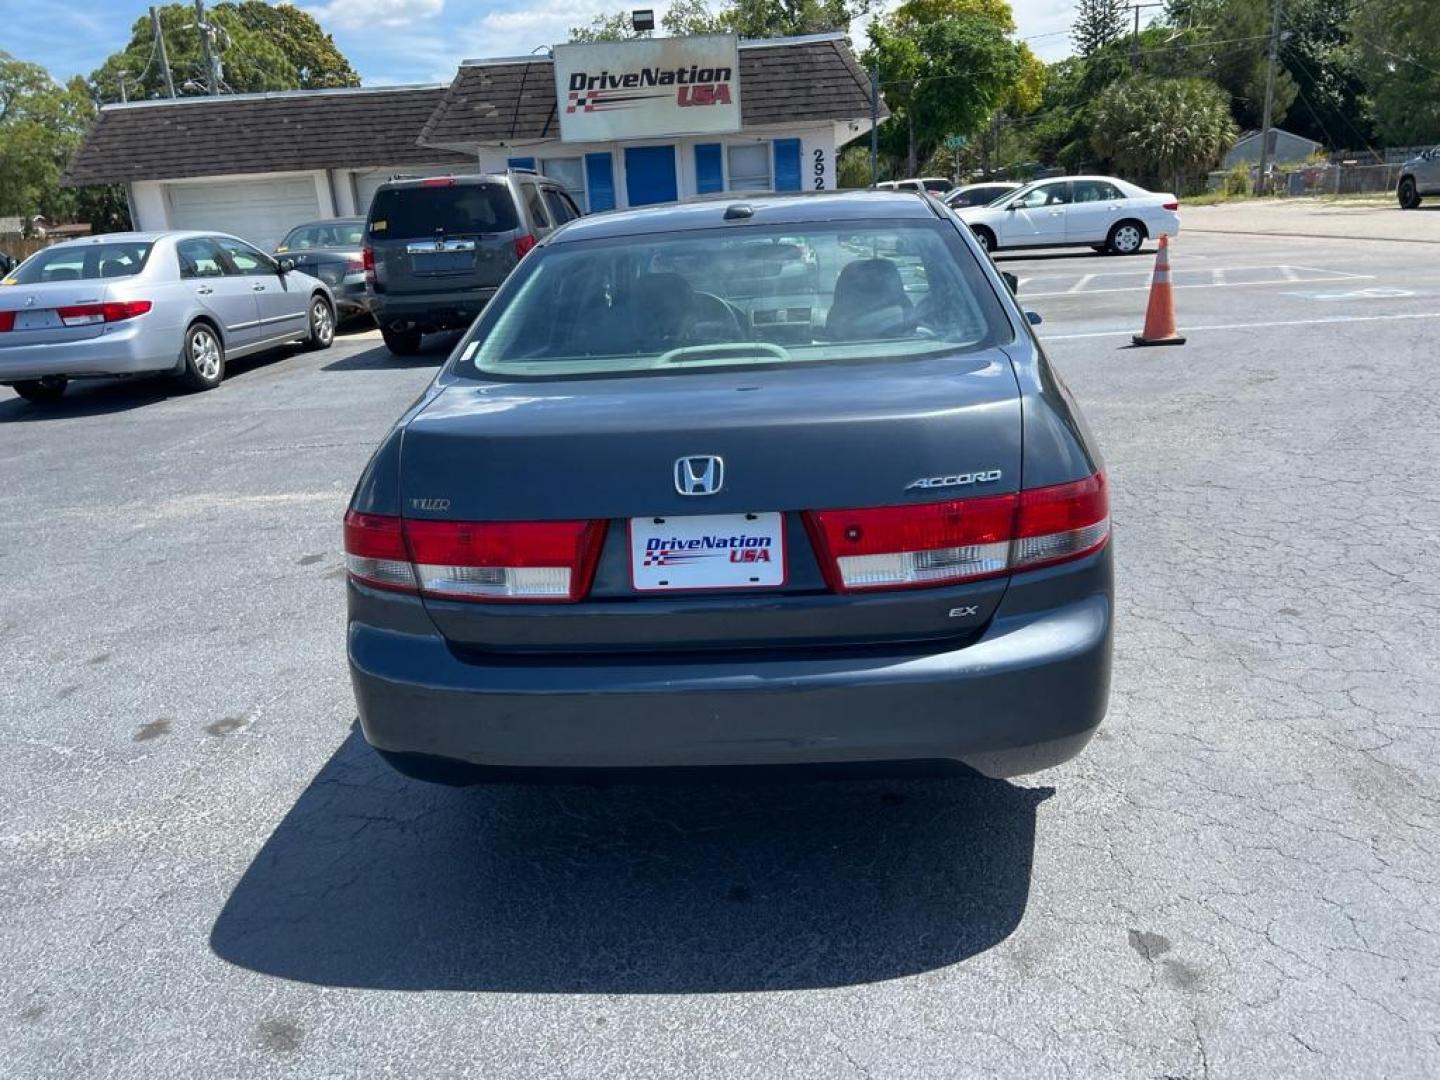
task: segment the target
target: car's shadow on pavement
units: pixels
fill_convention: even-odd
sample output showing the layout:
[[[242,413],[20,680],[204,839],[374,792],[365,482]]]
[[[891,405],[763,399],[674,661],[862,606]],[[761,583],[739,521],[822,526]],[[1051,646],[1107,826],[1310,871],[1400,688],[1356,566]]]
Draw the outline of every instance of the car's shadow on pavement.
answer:
[[[243,875],[213,927],[210,944],[218,957],[256,972],[309,983],[381,989],[567,993],[686,993],[832,987],[888,979],[941,968],[991,948],[1013,932],[1027,907],[1037,806],[1054,792],[977,778],[447,789],[406,780],[391,772],[354,732],[300,797]]]
[[[173,376],[160,374],[129,378],[78,379],[71,382],[61,400],[52,404],[33,404],[17,396],[0,399],[0,423],[31,423],[114,414],[153,405],[171,398],[196,395]],[[225,379],[216,389],[202,393],[223,393],[227,385],[243,381],[245,376],[296,356],[296,349],[287,347],[227,361]]]
[[[420,352],[410,356],[399,356],[392,353],[382,343],[360,352],[344,356],[325,365],[322,370],[328,372],[342,372],[423,367],[437,368],[444,363],[459,338],[459,333],[429,335],[423,340]]]

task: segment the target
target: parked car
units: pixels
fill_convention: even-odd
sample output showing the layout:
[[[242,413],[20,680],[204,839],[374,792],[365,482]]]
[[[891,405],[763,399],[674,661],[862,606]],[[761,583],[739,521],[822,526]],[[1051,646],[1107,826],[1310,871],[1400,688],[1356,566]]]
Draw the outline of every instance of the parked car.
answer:
[[[7,275],[17,264],[16,260],[3,250],[0,250],[0,277]]]
[[[337,308],[337,317],[342,320],[365,314],[369,311],[362,251],[365,226],[364,217],[331,219],[303,224],[292,229],[275,249],[276,258],[289,258],[298,270],[323,281],[329,286]]]
[[[1399,205],[1403,209],[1414,209],[1420,206],[1424,196],[1440,196],[1440,146],[1420,154],[1404,163],[1397,189]]]
[[[1045,768],[1080,752],[1102,719],[1108,699],[1113,601],[1106,480],[1099,454],[1000,273],[951,211],[914,195],[841,192],[617,212],[576,221],[528,254],[369,462],[345,515],[349,662],[365,737],[403,773],[457,783],[585,768],[959,762],[996,777]],[[813,273],[788,275],[789,293],[739,287],[729,269],[763,245],[816,254]]]
[[[1137,254],[1147,239],[1165,234],[1173,238],[1180,232],[1179,203],[1175,194],[1154,193],[1114,177],[1078,176],[1039,180],[1021,187],[1010,196],[983,207],[964,208],[956,211],[988,251],[1043,247],[1086,246],[1118,254]]]
[[[888,181],[877,183],[874,187],[879,190],[886,190],[925,191],[935,194],[942,194],[950,190],[955,185],[947,178],[932,177],[928,178],[914,178],[895,181]]]
[[[1018,190],[1022,186],[1019,182],[993,181],[968,184],[950,189],[941,198],[946,205],[954,209],[986,205],[1011,192]]]
[[[335,304],[328,286],[230,235],[194,232],[139,232],[102,235],[53,245],[28,258],[0,286],[0,381],[33,402],[58,401],[72,378],[170,372],[196,390],[211,389],[223,380],[227,360],[298,340],[317,350],[330,347],[334,336]]]
[[[555,229],[582,214],[563,186],[531,171],[514,170],[505,174],[393,180],[379,186],[372,201],[364,238],[363,256],[371,311],[392,354],[409,355],[419,351],[423,334],[468,327],[525,254]]]

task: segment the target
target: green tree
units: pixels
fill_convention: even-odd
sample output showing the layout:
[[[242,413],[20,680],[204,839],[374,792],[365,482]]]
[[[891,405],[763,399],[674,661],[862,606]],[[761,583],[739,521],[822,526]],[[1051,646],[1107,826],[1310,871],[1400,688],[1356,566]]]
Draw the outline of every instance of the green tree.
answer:
[[[1101,47],[1118,38],[1123,34],[1125,26],[1126,0],[1078,0],[1071,35],[1077,53],[1083,57],[1088,57]]]
[[[1091,117],[1093,149],[1121,172],[1141,177],[1159,177],[1178,193],[1185,189],[1187,179],[1215,165],[1237,136],[1236,127],[1230,115],[1230,103],[1223,89],[1208,81],[1195,78],[1165,79],[1141,76],[1110,85],[1094,103]]]
[[[1356,4],[1347,24],[1352,43],[1356,68],[1365,85],[1364,100],[1374,121],[1376,134],[1388,144],[1401,145],[1440,142],[1440,5],[1433,0],[1365,0]]]
[[[1375,136],[1363,100],[1365,90],[1346,25],[1359,5],[1358,0],[1288,0],[1283,14],[1286,36],[1281,49],[1281,59],[1298,92],[1281,124],[1285,129],[1316,140],[1333,148],[1367,146]]]
[[[64,189],[59,182],[64,170],[93,119],[96,110],[84,80],[76,76],[65,87],[56,83],[42,67],[17,59],[0,50],[0,215],[30,217],[40,213],[54,221],[84,220],[100,231],[128,226],[126,203],[117,188]]]
[[[706,0],[679,0],[661,19],[662,29],[671,36],[717,32],[731,32],[748,39],[798,35],[833,30],[847,30],[852,20],[871,10],[872,0],[722,0],[717,8],[711,8]],[[635,32],[631,26],[631,12],[626,10],[594,15],[589,25],[570,29],[570,41],[615,41],[650,36],[648,32]]]
[[[1024,60],[1029,51],[1012,39],[1014,26],[1008,3],[998,0],[912,0],[869,25],[870,45],[863,58],[867,66],[878,65],[884,96],[892,115],[881,133],[889,157],[904,159],[906,175],[914,176],[920,161],[927,159],[946,136],[954,135],[974,136],[1017,93],[1028,94],[1027,78],[1033,82],[1034,70]]]
[[[207,20],[215,29],[214,45],[222,68],[222,91],[245,92],[359,86],[359,76],[312,16],[289,4],[273,6],[261,0],[219,3],[207,11]],[[129,43],[110,57],[90,76],[95,95],[101,101],[119,101],[121,78],[126,80],[126,96],[132,99],[164,97],[166,85],[155,48],[151,21],[147,14],[134,22]],[[171,3],[158,8],[176,90],[182,94],[207,93],[209,77],[193,6],[186,3]]]
[[[1157,74],[1211,79],[1229,94],[1232,116],[1242,129],[1258,129],[1262,124],[1272,5],[1251,0],[1168,0],[1166,12],[1170,26],[1179,33],[1170,46],[1147,57],[1146,69]],[[1276,80],[1273,118],[1284,117],[1296,98],[1296,84],[1287,71],[1281,70]]]

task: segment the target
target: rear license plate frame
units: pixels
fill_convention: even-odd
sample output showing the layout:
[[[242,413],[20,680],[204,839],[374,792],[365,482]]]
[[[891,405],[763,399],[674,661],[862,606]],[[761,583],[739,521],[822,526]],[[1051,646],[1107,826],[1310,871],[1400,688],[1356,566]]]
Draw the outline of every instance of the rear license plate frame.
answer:
[[[629,568],[632,588],[641,593],[670,593],[778,589],[788,582],[785,515],[779,512],[753,512],[747,513],[703,515],[662,515],[630,518],[627,523]],[[754,538],[768,543],[704,547],[707,535],[713,540]],[[650,541],[668,539],[685,541],[685,547],[653,548]],[[673,563],[655,563],[656,552],[667,552],[682,556]],[[732,555],[749,551],[758,553],[735,560]],[[731,573],[704,573],[721,567]],[[696,547],[688,546],[691,540],[700,541]],[[759,552],[771,556],[760,559]]]

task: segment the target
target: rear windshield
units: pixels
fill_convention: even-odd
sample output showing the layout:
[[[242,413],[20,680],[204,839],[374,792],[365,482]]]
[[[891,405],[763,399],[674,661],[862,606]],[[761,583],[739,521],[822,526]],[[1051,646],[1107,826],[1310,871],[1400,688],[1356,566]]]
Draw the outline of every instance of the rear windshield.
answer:
[[[9,277],[17,284],[26,284],[134,276],[144,268],[152,246],[148,241],[113,242],[49,248],[36,253],[19,266]]]
[[[381,188],[375,195],[370,209],[369,228],[375,239],[427,237],[440,233],[448,235],[505,232],[515,229],[519,223],[508,187],[500,184],[467,184],[433,186],[409,186],[401,188]]]
[[[298,251],[326,248],[358,247],[362,245],[364,222],[334,222],[301,226],[291,231],[281,243],[279,250]]]
[[[735,365],[916,357],[972,350],[1012,339],[1009,321],[981,267],[950,224],[914,221],[807,225],[663,234],[571,243],[545,248],[520,264],[518,280],[480,319],[458,352],[457,371],[476,377],[538,377],[636,371],[661,372]]]

